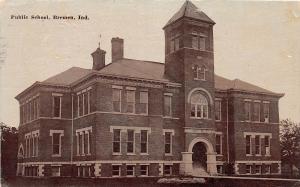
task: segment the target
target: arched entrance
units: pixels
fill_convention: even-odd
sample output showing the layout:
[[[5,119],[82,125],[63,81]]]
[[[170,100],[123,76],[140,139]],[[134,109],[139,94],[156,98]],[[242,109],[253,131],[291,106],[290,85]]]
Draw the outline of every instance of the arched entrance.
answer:
[[[193,169],[193,173],[198,174],[205,174],[207,170],[207,151],[204,143],[200,142],[198,142],[193,146],[192,150],[193,154],[192,153]]]
[[[182,152],[182,159],[183,159],[181,167],[181,173],[187,175],[199,175],[208,174],[213,175],[217,173],[216,168],[216,154],[214,150],[213,146],[208,139],[202,137],[198,137],[194,139],[193,139],[189,145],[188,150],[188,152]]]

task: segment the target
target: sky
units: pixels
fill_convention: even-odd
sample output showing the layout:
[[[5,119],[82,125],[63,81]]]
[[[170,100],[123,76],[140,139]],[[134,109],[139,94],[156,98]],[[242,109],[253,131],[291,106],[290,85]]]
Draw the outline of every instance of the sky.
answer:
[[[171,17],[183,4],[185,0],[102,0],[96,1],[76,0],[0,0],[0,121],[12,126],[19,126],[19,104],[14,97],[36,81],[42,81],[73,66],[88,68],[92,68],[92,59],[90,55],[98,46],[100,40],[102,49],[106,50],[106,63],[110,63],[111,57],[111,38],[116,36],[124,38],[124,52],[126,58],[164,62],[164,33],[162,28]],[[201,1],[191,1],[217,23],[214,27],[215,73],[224,77],[231,79],[237,78],[251,83],[272,91],[286,94],[279,102],[280,119],[289,118],[300,123],[300,2],[246,1],[223,1],[219,0]],[[11,15],[49,15],[68,16],[87,15],[90,20],[11,20]]]

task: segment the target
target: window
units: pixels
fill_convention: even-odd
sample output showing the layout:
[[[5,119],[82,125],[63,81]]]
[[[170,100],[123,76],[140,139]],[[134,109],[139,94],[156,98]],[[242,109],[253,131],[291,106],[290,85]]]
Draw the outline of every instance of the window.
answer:
[[[87,128],[78,129],[76,130],[77,146],[77,155],[79,156],[90,155],[91,145],[91,139],[92,127],[85,127]]]
[[[127,153],[134,153],[134,130],[127,130]]]
[[[215,119],[216,121],[220,121],[221,119],[221,100],[216,100],[215,103]]]
[[[51,169],[51,176],[60,176],[60,166],[52,166]]]
[[[261,148],[260,150],[261,144],[260,137],[261,136],[257,135],[255,137],[255,153],[256,155],[260,155],[261,153]]]
[[[255,165],[255,173],[257,174],[261,174],[261,165]]]
[[[205,50],[206,45],[205,43],[205,39],[204,37],[194,36],[192,38],[192,48],[198,50],[203,50],[201,51]]]
[[[38,118],[39,116],[39,109],[38,96],[33,96],[35,97],[31,98],[28,100],[23,104],[21,104],[20,109],[20,123],[23,124],[34,120]]]
[[[164,98],[164,115],[167,116],[172,116],[172,106],[171,108],[172,102],[172,96],[170,95],[166,95],[165,93]]]
[[[203,67],[197,68],[197,75],[196,79],[199,80],[206,80],[206,76],[207,68],[205,66],[201,66]]]
[[[264,103],[263,106],[263,122],[264,122],[268,123],[269,121],[269,103]]]
[[[64,131],[62,130],[50,130],[50,135],[52,138],[52,156],[61,156],[61,152],[62,138],[60,137],[64,136]]]
[[[260,121],[260,103],[256,102],[253,104],[253,121],[258,122]]]
[[[113,89],[112,95],[113,109],[114,112],[121,112],[121,90],[119,89]]]
[[[53,117],[55,117],[60,118],[61,116],[61,96],[53,96]]]
[[[199,39],[199,49],[201,50],[205,50],[205,38],[201,37]]]
[[[83,93],[83,106],[84,104],[83,109],[83,114],[85,115],[89,113],[89,106],[88,108],[89,103],[88,105],[89,100],[89,96],[88,92],[84,92],[86,93]]]
[[[33,134],[32,139],[32,156],[34,157],[38,156],[38,134]]]
[[[175,51],[176,51],[181,47],[179,46],[180,42],[179,37],[175,38]]]
[[[52,136],[52,154],[55,155],[60,155],[60,145],[61,147],[60,142],[60,133],[53,133]]]
[[[180,47],[180,40],[178,36],[177,38],[175,38],[171,39],[170,44],[170,53],[171,53],[178,50]]]
[[[141,91],[140,94],[140,113],[143,114],[147,114],[148,112],[148,92],[144,91]]]
[[[191,97],[191,117],[202,118],[208,118],[208,103],[206,98],[205,97],[205,96],[198,92],[194,93],[193,93]]]
[[[216,134],[216,153],[220,155],[222,154],[222,135],[218,134]]]
[[[82,116],[83,114],[83,95],[81,94],[77,96],[78,98],[78,116]]]
[[[246,135],[246,155],[251,155],[252,153],[251,140],[251,136],[250,135]]]
[[[132,165],[127,165],[126,168],[126,175],[129,176],[134,176],[135,175],[134,168],[136,166]]]
[[[172,165],[164,165],[164,174],[165,176],[169,176],[172,175]]]
[[[217,165],[217,172],[218,174],[222,174],[223,172],[223,165]]]
[[[143,176],[148,176],[148,165],[140,165],[140,175]]]
[[[171,154],[172,152],[172,133],[170,132],[165,132],[165,154]]]
[[[175,44],[174,40],[171,40],[170,43],[170,53],[171,53],[175,51]]]
[[[120,167],[121,169],[120,165],[112,165],[112,176],[115,177],[120,176]]]
[[[88,88],[83,90],[77,93],[77,112],[78,116],[81,116],[89,114],[91,111],[91,104],[90,106],[91,100],[90,102],[91,98],[91,87]]]
[[[128,113],[135,113],[135,91],[133,90],[126,90],[126,110],[124,110]]]
[[[269,136],[265,136],[264,141],[265,139],[265,153],[268,157],[270,154],[270,137]]]
[[[251,165],[246,165],[246,174],[251,174]]]
[[[120,148],[121,142],[121,138],[120,140],[121,134],[121,130],[119,129],[114,129],[113,132],[113,153],[121,153],[121,146]]]
[[[24,156],[24,152],[22,143],[19,147],[18,152],[18,158],[23,158]]]
[[[267,174],[271,174],[271,165],[266,165],[264,166],[265,170],[266,175]]]
[[[90,177],[91,175],[91,166],[87,166],[83,165],[84,166],[78,166],[77,169],[77,176],[80,177]]]
[[[198,38],[199,37],[196,36],[192,37],[192,48],[194,49],[198,49],[198,45],[199,47],[198,42]]]
[[[245,121],[250,121],[251,115],[251,103],[247,101],[244,103],[245,117]]]
[[[141,137],[141,153],[148,153],[148,131],[146,130],[141,130],[141,135],[140,133]]]

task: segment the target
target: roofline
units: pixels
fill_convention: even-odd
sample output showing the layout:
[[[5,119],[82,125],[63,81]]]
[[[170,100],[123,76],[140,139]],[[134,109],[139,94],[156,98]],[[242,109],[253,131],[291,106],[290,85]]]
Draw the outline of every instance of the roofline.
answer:
[[[153,79],[147,79],[135,77],[126,76],[122,76],[113,74],[109,74],[97,72],[91,72],[93,73],[89,74],[82,78],[78,80],[71,84],[70,85],[71,87],[76,86],[76,85],[84,80],[89,78],[95,75],[106,77],[111,77],[125,79],[131,79],[143,81],[147,82],[151,82],[165,84],[170,85],[176,87],[181,87],[181,84],[179,83],[165,81],[161,81]]]
[[[213,20],[212,22],[204,20],[198,19],[193,18],[185,16],[184,14],[183,16],[176,20],[170,23],[168,23],[164,26],[163,26],[162,30],[163,28],[163,30],[172,24],[174,24],[180,21],[185,18],[191,19],[192,20],[199,21],[199,20],[206,23],[210,25],[215,25],[216,24]]]
[[[16,96],[15,95],[15,99],[19,100],[22,96],[34,88],[38,86],[53,86],[58,87],[71,88],[69,87],[71,86],[58,84],[46,83],[38,81],[37,81],[30,86],[24,90]]]
[[[235,89],[229,88],[231,89],[224,89],[226,90],[220,89],[215,89],[215,91],[224,92],[228,93],[229,92],[239,92],[251,94],[258,94],[272,96],[278,97],[280,98],[284,96],[286,94],[282,93],[269,93],[265,92],[251,91],[239,89]]]
[[[152,79],[146,79],[135,77],[123,76],[111,74],[106,74],[98,72],[93,72],[76,81],[68,85],[57,84],[41,82],[37,81],[27,88],[20,93],[16,96],[15,95],[15,99],[19,100],[22,96],[34,88],[38,86],[52,86],[59,87],[70,88],[75,86],[84,80],[85,80],[95,75],[100,76],[107,77],[111,77],[125,79],[131,79],[143,81],[148,82],[152,82],[156,83],[165,84],[176,87],[181,87],[181,84],[179,83],[170,82],[166,81],[160,81]],[[158,62],[153,62],[156,63],[160,63]],[[160,64],[162,64],[161,62]]]

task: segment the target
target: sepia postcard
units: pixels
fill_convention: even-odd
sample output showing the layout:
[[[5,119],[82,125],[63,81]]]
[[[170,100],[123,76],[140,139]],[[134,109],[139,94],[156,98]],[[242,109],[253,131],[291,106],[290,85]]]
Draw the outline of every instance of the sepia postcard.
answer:
[[[1,157],[1,184],[5,186],[113,186],[222,186],[272,186],[277,187],[300,186],[300,13],[300,1],[244,1],[192,0],[97,0],[0,0],[0,89]]]

